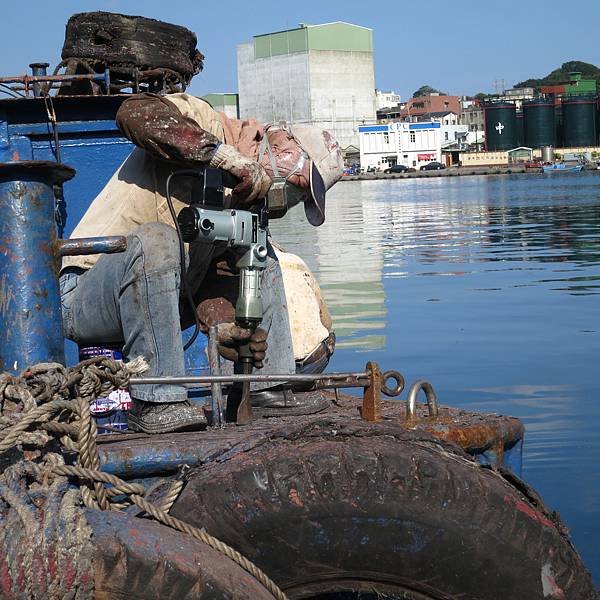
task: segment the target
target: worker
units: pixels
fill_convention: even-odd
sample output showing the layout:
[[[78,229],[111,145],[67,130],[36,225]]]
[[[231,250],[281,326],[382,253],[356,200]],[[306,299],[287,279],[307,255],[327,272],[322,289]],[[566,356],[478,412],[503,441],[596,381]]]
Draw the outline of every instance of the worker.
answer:
[[[329,133],[311,126],[282,123],[262,127],[257,121],[231,119],[213,110],[207,102],[185,93],[167,95],[139,94],[124,101],[115,118],[122,133],[137,146],[99,193],[73,232],[73,237],[127,235],[127,248],[124,253],[63,258],[60,282],[65,336],[81,344],[122,343],[125,359],[143,355],[149,365],[147,376],[180,376],[185,374],[180,319],[180,270],[179,243],[166,199],[166,178],[174,169],[215,167],[228,172],[239,181],[227,199],[232,208],[247,209],[266,194],[275,175],[286,178],[289,207],[302,202],[307,220],[316,227],[324,222],[325,193],[342,175],[343,163],[339,146]],[[262,278],[263,321],[254,332],[239,327],[231,320],[218,319],[218,341],[220,354],[235,361],[239,345],[249,342],[255,366],[267,373],[295,374],[296,365],[280,265],[271,245]],[[207,424],[202,408],[188,402],[186,387],[175,385],[137,385],[129,386],[133,404],[128,416],[130,430],[153,433],[200,429]],[[194,242],[188,246],[186,280],[193,294],[202,296],[216,271],[211,270],[219,261],[219,248]],[[314,395],[261,394],[268,385],[253,383],[253,401],[265,408],[293,408],[294,412],[313,412],[322,408],[322,397]],[[176,178],[171,193],[176,213],[192,200],[193,180]]]

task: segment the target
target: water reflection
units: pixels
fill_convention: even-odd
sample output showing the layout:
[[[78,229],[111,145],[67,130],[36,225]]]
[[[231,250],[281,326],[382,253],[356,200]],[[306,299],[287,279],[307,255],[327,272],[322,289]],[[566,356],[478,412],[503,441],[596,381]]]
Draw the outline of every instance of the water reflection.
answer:
[[[511,271],[541,272],[547,276],[512,282],[514,288],[541,285],[551,290],[577,295],[594,295],[600,293],[600,270],[590,270],[590,265],[600,262],[600,207],[598,198],[600,178],[596,174],[579,175],[576,182],[569,176],[530,176],[419,180],[342,182],[329,193],[326,223],[318,229],[306,225],[301,207],[297,207],[285,219],[271,223],[274,236],[287,248],[303,257],[319,279],[333,316],[341,347],[370,350],[384,347],[386,320],[384,277],[431,276],[463,276],[477,273]],[[547,270],[546,263],[570,263],[568,268]],[[474,287],[473,291],[495,291],[500,287]],[[573,201],[573,187],[576,183],[578,199]],[[437,266],[433,272],[427,265]],[[501,267],[488,264],[502,263]]]
[[[271,229],[274,236],[286,249],[299,255],[305,260],[319,281],[333,319],[339,347],[367,351],[383,348],[386,342],[384,332],[386,315],[383,270],[384,261],[382,240],[387,226],[389,209],[374,196],[360,191],[347,194],[348,188],[338,185],[337,194],[331,192],[328,197],[326,221],[320,228],[312,228],[305,222],[302,207],[297,207],[283,220],[271,222]]]

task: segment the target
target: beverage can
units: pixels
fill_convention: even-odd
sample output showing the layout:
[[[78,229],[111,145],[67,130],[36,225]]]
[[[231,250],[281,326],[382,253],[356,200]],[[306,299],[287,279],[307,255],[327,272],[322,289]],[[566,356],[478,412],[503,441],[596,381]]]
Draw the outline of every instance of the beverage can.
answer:
[[[102,434],[111,433],[112,429],[123,430],[128,430],[128,422],[127,418],[128,412],[131,407],[131,398],[127,389],[118,389],[103,397],[98,397],[90,403],[90,412],[95,420],[98,428],[98,434]],[[79,361],[101,356],[117,360],[122,360],[123,358],[121,346],[109,344],[83,347],[79,347]]]

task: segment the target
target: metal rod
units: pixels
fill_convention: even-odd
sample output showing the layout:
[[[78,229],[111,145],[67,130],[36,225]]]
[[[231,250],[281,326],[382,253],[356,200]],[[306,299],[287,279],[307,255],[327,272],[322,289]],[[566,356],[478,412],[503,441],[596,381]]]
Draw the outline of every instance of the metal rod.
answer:
[[[41,82],[58,82],[67,81],[90,80],[101,81],[106,79],[105,74],[79,74],[77,75],[58,75],[32,76],[28,75],[8,77],[0,77],[0,83],[22,83],[27,86],[30,84]]]
[[[123,236],[107,236],[103,237],[78,238],[57,240],[56,245],[58,256],[74,256],[90,254],[107,253],[116,253],[123,252],[127,247],[127,239]]]
[[[208,356],[210,369],[213,376],[221,376],[221,371],[220,358],[217,345],[218,339],[218,327],[213,325],[209,327],[208,342]],[[222,390],[222,385],[218,382],[212,382],[211,387],[213,425],[217,425],[222,426],[225,420],[224,411],[224,406]]]
[[[349,387],[353,386],[362,387],[368,382],[368,374],[364,372],[356,373],[307,374],[262,375],[253,373],[248,375],[241,374],[213,376],[141,377],[131,378],[129,383],[134,385],[155,384],[171,384],[175,385],[184,384],[201,384],[247,382],[317,382],[321,381],[342,382]]]

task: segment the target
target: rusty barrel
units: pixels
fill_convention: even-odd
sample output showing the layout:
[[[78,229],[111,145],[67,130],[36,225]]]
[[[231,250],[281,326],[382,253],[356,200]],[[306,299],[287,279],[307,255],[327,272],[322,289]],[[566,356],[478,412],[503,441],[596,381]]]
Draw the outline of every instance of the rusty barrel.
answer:
[[[57,271],[54,185],[59,185],[73,177],[76,172],[68,166],[42,161],[24,161],[0,164],[0,371],[18,372],[33,364],[50,361],[64,363],[64,348]]]

